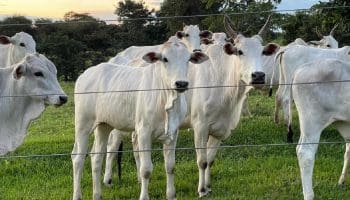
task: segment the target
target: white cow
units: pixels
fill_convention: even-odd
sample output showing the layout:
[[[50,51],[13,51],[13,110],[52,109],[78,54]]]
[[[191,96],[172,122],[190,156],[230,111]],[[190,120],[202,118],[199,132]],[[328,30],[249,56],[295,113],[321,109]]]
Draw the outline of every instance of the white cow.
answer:
[[[329,125],[334,124],[335,128],[339,131],[345,141],[350,143],[350,105],[349,101],[350,97],[350,85],[348,81],[350,76],[350,65],[348,61],[346,62],[336,59],[322,59],[305,64],[299,67],[296,71],[294,75],[292,90],[292,95],[299,115],[300,129],[300,135],[299,144],[296,149],[300,169],[304,198],[306,200],[312,200],[314,196],[312,184],[312,178],[315,156],[320,138],[321,132]],[[347,143],[344,158],[344,166],[338,183],[343,184],[347,175],[349,160],[350,162],[350,144]],[[304,84],[310,82],[317,82],[314,84]],[[347,82],[338,82],[343,80]]]
[[[195,51],[201,51],[200,42],[201,38],[210,38],[212,34],[211,32],[206,30],[202,31],[200,31],[198,26],[196,25],[188,25],[184,26],[183,31],[179,31],[174,35],[176,36],[171,36],[168,40],[168,42],[173,42],[177,39],[181,40],[188,48],[190,52]],[[141,59],[145,52],[160,51],[162,45],[156,45],[154,46],[132,46],[119,53],[108,61],[110,63],[118,64],[135,66],[130,61],[136,62],[133,60],[136,59]],[[143,63],[140,65],[144,65]]]
[[[291,83],[294,73],[298,67],[305,63],[327,58],[335,58],[347,61],[350,61],[350,47],[348,46],[336,49],[324,49],[307,46],[300,45],[296,45],[287,48],[282,51],[280,51],[276,58],[280,60],[280,85],[276,93],[275,117],[275,121],[278,121],[278,112],[281,106],[282,106],[284,113],[284,118],[285,124],[288,124],[288,133],[287,140],[292,143],[292,139],[293,133],[290,124],[291,120],[291,116],[289,116],[288,109],[289,102],[291,101],[289,94],[291,88],[289,84]]]
[[[320,37],[320,41],[313,41],[305,42],[303,39],[299,38],[295,39],[293,42],[288,44],[287,46],[281,47],[281,52],[285,48],[289,46],[298,45],[304,45],[304,46],[308,45],[320,48],[327,48],[334,49],[339,47],[338,44],[337,40],[335,40],[334,36],[334,32],[336,28],[337,28],[339,24],[336,24],[332,29],[329,34],[328,36],[325,36],[318,31],[317,26],[316,29],[316,34]],[[266,79],[271,81],[270,82],[270,96],[272,95],[272,88],[271,87],[274,85],[278,85],[279,83],[279,63],[274,59],[274,55],[269,57],[264,57],[264,62],[263,66],[267,73],[266,74]]]
[[[198,89],[191,90],[186,93],[186,99],[188,103],[188,109],[190,113],[186,118],[185,122],[180,125],[182,129],[193,128],[199,173],[198,193],[200,197],[206,196],[210,190],[210,168],[212,167],[218,147],[223,140],[231,135],[231,131],[237,126],[240,118],[242,105],[249,90],[254,88],[246,84],[258,85],[264,83],[264,74],[261,70],[262,62],[262,55],[272,54],[279,47],[275,44],[270,44],[262,46],[262,40],[261,36],[266,28],[266,23],[260,31],[258,35],[248,38],[241,35],[237,35],[227,23],[226,25],[230,34],[234,40],[235,46],[231,43],[226,43],[225,45],[215,44],[209,46],[207,52],[210,62],[201,63],[201,67],[191,67],[189,73],[191,87],[199,87],[229,85],[233,87]],[[105,177],[105,183],[110,183],[110,173],[108,178]],[[115,147],[110,151],[116,151],[119,147]],[[137,156],[136,163],[139,167]],[[114,141],[118,144],[120,141]],[[119,139],[122,137],[114,137]]]
[[[336,28],[337,28],[339,24],[336,24],[332,29],[329,34],[328,36],[325,36],[321,33],[319,31],[316,26],[316,32],[320,39],[320,41],[312,41],[308,42],[308,44],[313,45],[320,48],[338,48],[338,44],[337,40],[335,40],[334,36],[334,32]]]
[[[210,45],[213,44],[221,44],[222,46],[226,44],[226,43],[231,41],[231,39],[227,37],[226,33],[222,32],[215,32],[217,33],[212,33],[212,37],[210,38],[202,38],[201,41],[201,49],[202,49],[204,53]]]
[[[67,102],[67,97],[61,88],[57,80],[56,73],[56,68],[54,64],[44,56],[40,54],[28,54],[18,63],[6,68],[0,68],[0,155],[4,155],[8,152],[13,151],[22,144],[27,132],[28,127],[33,120],[39,117],[48,104],[59,106]],[[18,96],[16,97],[9,97],[11,96]]]
[[[140,166],[141,188],[140,199],[149,199],[148,186],[153,167],[151,160],[151,142],[155,139],[162,141],[165,149],[174,149],[176,144],[178,127],[185,117],[187,111],[186,100],[183,92],[187,89],[189,84],[187,74],[189,61],[196,63],[201,63],[209,58],[201,52],[189,53],[185,45],[180,42],[166,42],[160,52],[151,52],[142,57],[147,61],[154,64],[144,67],[131,67],[104,63],[88,69],[78,78],[75,88],[76,93],[96,91],[141,90],[171,88],[171,90],[150,91],[123,93],[97,93],[85,95],[75,95],[75,142],[72,154],[74,182],[73,200],[82,199],[80,183],[85,156],[87,149],[89,134],[95,129],[94,152],[105,152],[109,133],[114,129],[125,131],[135,131],[135,150],[144,151],[138,153]],[[165,163],[167,176],[167,199],[175,199],[174,173],[175,155],[175,150],[164,150]],[[94,199],[101,199],[101,192],[100,177],[103,155],[95,154],[91,156],[92,161],[93,193]]]
[[[20,62],[27,53],[35,53],[36,51],[36,44],[31,35],[28,34],[24,32],[20,32],[13,35],[15,36],[10,37],[2,35],[0,35],[0,65],[1,67],[5,67],[10,66],[19,62]]]

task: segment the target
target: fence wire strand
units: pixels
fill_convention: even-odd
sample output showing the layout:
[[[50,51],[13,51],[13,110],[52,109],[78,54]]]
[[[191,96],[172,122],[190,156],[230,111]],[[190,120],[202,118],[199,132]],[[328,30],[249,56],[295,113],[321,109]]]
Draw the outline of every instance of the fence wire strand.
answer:
[[[273,13],[296,12],[300,12],[315,11],[325,9],[325,10],[336,9],[343,9],[350,8],[350,6],[343,5],[345,6],[331,6],[318,8],[298,9],[290,9],[272,10],[268,10],[248,12],[227,12],[227,11],[220,13],[201,14],[193,15],[166,16],[143,17],[141,18],[128,18],[108,19],[98,19],[98,21],[91,20],[69,21],[44,22],[32,23],[22,23],[4,24],[0,24],[0,27],[13,26],[28,26],[44,25],[63,24],[67,24],[90,23],[103,22],[107,23],[129,21],[136,21],[153,20],[157,21],[162,20],[171,20],[191,18],[198,18],[214,16],[222,16],[226,14],[229,15],[250,15],[254,14]]]
[[[331,81],[326,81],[318,82],[320,81],[311,82],[289,83],[267,84],[253,84],[231,85],[223,85],[203,86],[188,87],[187,90],[206,89],[227,88],[253,87],[259,86],[260,87],[270,87],[283,86],[304,85],[313,85],[322,84],[343,83],[349,83],[350,81],[350,80],[335,80]],[[69,95],[79,95],[96,94],[117,93],[121,93],[142,92],[167,91],[171,90],[175,90],[178,88],[151,88],[149,89],[135,89],[121,90],[99,91],[78,92],[68,93],[65,94]],[[63,94],[54,93],[50,93],[48,94],[39,94],[17,95],[0,95],[0,99],[3,98],[31,97],[52,96],[62,95]]]
[[[124,153],[145,152],[150,152],[169,151],[173,150],[178,151],[193,151],[201,149],[228,149],[249,148],[274,147],[289,146],[310,145],[322,145],[327,144],[325,145],[338,144],[345,144],[350,143],[350,142],[346,142],[344,141],[342,142],[328,142],[306,143],[278,143],[272,144],[274,143],[268,144],[253,144],[231,145],[224,145],[216,147],[194,148],[196,147],[181,147],[170,149],[156,148],[144,150],[124,150],[118,151],[98,152],[76,153],[64,153],[46,154],[42,154],[22,155],[18,155],[0,156],[0,159],[6,159],[27,158],[34,158],[55,157],[75,156],[78,155],[91,155],[102,154],[104,155],[114,153]]]

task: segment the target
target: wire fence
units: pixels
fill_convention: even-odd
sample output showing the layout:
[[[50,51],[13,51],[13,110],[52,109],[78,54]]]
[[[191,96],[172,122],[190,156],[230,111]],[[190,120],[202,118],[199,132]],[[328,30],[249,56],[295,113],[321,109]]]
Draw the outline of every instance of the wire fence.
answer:
[[[198,17],[221,16],[225,14],[230,15],[244,15],[253,14],[272,13],[295,12],[314,11],[317,9],[287,9],[285,10],[271,10],[252,12],[234,12],[216,13],[196,15],[178,16],[160,16],[141,18],[129,18],[107,19],[99,20],[107,23],[108,22],[137,21],[144,20],[172,20]],[[264,144],[253,144],[231,145],[223,145],[214,148],[223,149],[249,148],[272,147],[290,146],[303,145],[313,145],[347,144],[347,142],[334,141],[336,142],[301,143],[286,143]],[[109,91],[96,91],[80,92],[66,93],[69,95],[83,95],[94,94],[117,93],[146,92],[164,91],[177,89],[175,88],[152,88],[148,89],[133,89]],[[157,148],[145,150],[127,150],[121,151],[99,152],[94,152],[82,153],[84,155],[116,153],[122,152],[127,153],[151,151],[176,150],[174,151],[193,151],[203,148],[187,147],[179,147],[174,149],[167,149]],[[20,155],[14,155],[0,156],[0,159],[32,158],[54,157],[78,155],[82,155],[82,154],[62,153],[56,153],[52,154],[42,154]],[[329,84],[340,83],[348,83],[350,80],[333,80],[335,81],[315,82],[294,83],[272,84],[259,84],[259,86],[266,87],[272,86],[274,87],[281,86],[304,85]],[[64,24],[93,23],[97,21],[57,21],[55,22],[34,22],[31,24],[0,24],[0,27],[16,26],[41,25]],[[224,85],[202,86],[189,87],[188,90],[206,89],[223,88],[253,87],[255,86],[255,84],[241,84],[239,85]],[[0,95],[0,98],[9,98],[28,97],[39,96],[62,95],[60,94],[28,94],[24,95],[18,94],[20,95]],[[343,9],[350,8],[350,6],[333,6],[331,7],[323,7],[319,9],[326,9],[324,10],[337,9]],[[61,125],[65,126],[66,122]],[[204,149],[211,149],[209,147]]]
[[[310,82],[288,83],[265,84],[251,84],[229,85],[221,85],[205,86],[201,86],[189,87],[186,89],[190,90],[205,89],[228,88],[232,88],[251,87],[259,86],[260,87],[272,87],[283,86],[304,85],[313,85],[324,84],[345,83],[349,83],[350,81],[350,80],[334,80],[330,81],[321,81],[323,82],[318,81]],[[93,91],[81,92],[65,93],[68,95],[80,95],[97,94],[118,93],[123,93],[144,92],[165,91],[169,91],[178,89],[176,88],[151,88],[149,89],[131,89],[121,90],[99,91]],[[22,94],[16,95],[0,95],[0,98],[6,98],[35,97],[48,96],[52,96],[63,95],[60,93],[48,93],[46,94],[30,94],[20,95]]]
[[[88,20],[72,21],[67,21],[45,22],[38,22],[32,21],[34,22],[29,24],[27,23],[0,24],[0,27],[13,26],[26,26],[31,25],[29,26],[42,25],[63,24],[67,24],[90,23],[103,22],[107,23],[118,22],[129,21],[162,20],[173,20],[191,18],[199,18],[215,16],[222,16],[226,14],[231,16],[238,15],[248,15],[268,13],[275,13],[298,12],[302,12],[322,10],[341,9],[345,9],[350,8],[350,6],[344,6],[332,6],[319,8],[315,9],[316,8],[302,9],[290,9],[272,10],[268,10],[248,12],[228,12],[216,13],[204,14],[190,15],[168,16],[156,16],[152,17],[132,18],[124,18],[118,17],[118,19],[99,19],[99,21]]]
[[[340,142],[328,142],[306,143],[292,143],[260,144],[252,144],[230,145],[223,145],[216,147],[194,148],[196,147],[180,147],[171,149],[155,148],[143,150],[120,150],[116,151],[98,152],[76,153],[66,153],[44,154],[21,155],[0,156],[0,159],[5,159],[28,158],[33,158],[56,157],[62,157],[78,155],[89,155],[104,154],[102,155],[108,154],[115,153],[113,154],[119,153],[123,153],[146,152],[150,152],[169,151],[173,150],[174,151],[193,151],[203,149],[228,149],[247,148],[274,147],[292,146],[305,145],[330,145],[335,144],[337,145],[342,144],[346,144],[350,143],[350,142],[344,142],[338,141]]]

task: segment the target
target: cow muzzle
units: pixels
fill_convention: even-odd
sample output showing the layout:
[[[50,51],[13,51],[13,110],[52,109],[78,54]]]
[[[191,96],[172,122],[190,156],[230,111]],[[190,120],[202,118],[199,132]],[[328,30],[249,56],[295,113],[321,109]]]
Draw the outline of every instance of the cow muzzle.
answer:
[[[61,106],[66,103],[67,103],[68,99],[69,98],[65,95],[62,95],[58,96],[58,101],[53,105],[58,107]]]
[[[175,90],[180,93],[185,92],[188,88],[189,83],[186,81],[176,81],[175,84]]]
[[[251,74],[252,78],[251,84],[265,84],[265,73],[263,72],[255,72]]]

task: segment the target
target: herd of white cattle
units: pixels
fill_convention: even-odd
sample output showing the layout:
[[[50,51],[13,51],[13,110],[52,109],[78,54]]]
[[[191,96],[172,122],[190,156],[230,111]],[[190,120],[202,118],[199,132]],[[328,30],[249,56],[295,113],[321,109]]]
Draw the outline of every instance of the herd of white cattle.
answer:
[[[221,142],[231,135],[233,129],[237,127],[248,93],[252,89],[261,89],[266,82],[270,82],[271,86],[279,84],[276,96],[275,122],[279,121],[279,108],[283,107],[284,119],[289,131],[287,140],[292,141],[291,122],[292,102],[295,102],[299,117],[301,131],[297,153],[301,175],[304,199],[313,200],[312,176],[315,157],[322,130],[333,123],[346,141],[350,143],[350,84],[346,82],[350,77],[350,46],[338,48],[338,43],[333,37],[335,26],[328,36],[322,36],[321,40],[307,43],[299,38],[285,47],[272,43],[262,46],[263,38],[270,24],[270,17],[258,33],[251,37],[246,37],[233,31],[230,19],[225,15],[224,25],[227,33],[212,33],[208,31],[200,31],[197,25],[187,25],[163,44],[154,46],[132,46],[121,52],[107,62],[91,67],[78,77],[75,87],[75,144],[72,152],[73,174],[73,200],[83,199],[80,185],[84,163],[88,149],[88,137],[93,131],[95,138],[91,152],[112,152],[117,151],[125,135],[131,134],[138,179],[141,184],[140,199],[149,199],[148,187],[153,168],[151,160],[152,140],[160,140],[163,144],[166,176],[167,180],[166,195],[167,199],[176,199],[174,180],[175,150],[179,129],[193,128],[199,174],[198,191],[199,197],[207,196],[211,189],[210,170]],[[67,96],[61,88],[57,79],[57,71],[55,65],[43,55],[36,52],[36,43],[28,33],[20,32],[11,37],[0,35],[0,156],[12,151],[22,144],[31,121],[39,117],[47,105],[59,106],[67,102]],[[101,177],[103,154],[92,154],[93,199],[97,200],[102,198],[101,189]],[[117,154],[109,153],[106,160],[106,170],[103,182],[109,187],[112,183],[112,162]],[[347,174],[347,168],[350,158],[350,144],[347,144],[344,159],[344,167],[338,184],[343,184]],[[109,92],[107,91],[130,91],[135,92]],[[234,86],[232,87],[211,87],[213,86]]]

